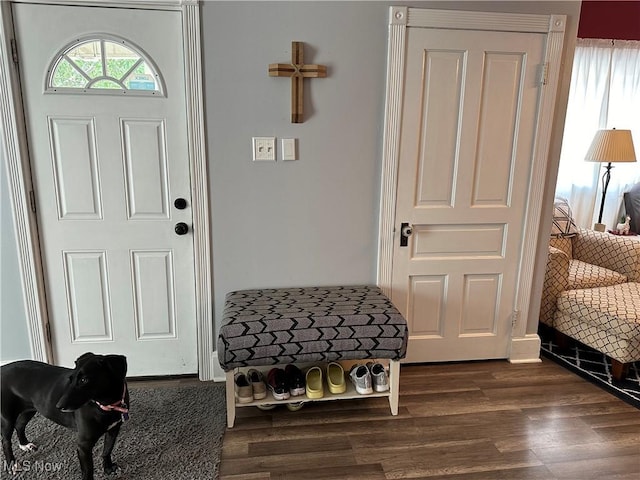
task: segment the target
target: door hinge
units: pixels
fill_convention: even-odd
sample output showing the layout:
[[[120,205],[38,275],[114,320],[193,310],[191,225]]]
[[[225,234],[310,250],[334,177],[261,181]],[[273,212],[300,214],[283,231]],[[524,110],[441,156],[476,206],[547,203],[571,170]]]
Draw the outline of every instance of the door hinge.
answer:
[[[36,212],[36,205],[35,194],[33,190],[30,190],[29,193],[30,206],[33,213],[35,214]]]
[[[50,344],[52,340],[51,329],[50,323],[46,323],[45,328],[45,333],[48,343]]]
[[[515,329],[520,319],[520,311],[516,309],[512,311],[512,328]]]
[[[548,80],[548,76],[549,64],[545,63],[540,66],[540,84],[543,85],[547,85]]]
[[[11,39],[10,44],[11,44],[12,58],[14,63],[17,64],[18,64],[18,54],[17,43],[15,39]]]

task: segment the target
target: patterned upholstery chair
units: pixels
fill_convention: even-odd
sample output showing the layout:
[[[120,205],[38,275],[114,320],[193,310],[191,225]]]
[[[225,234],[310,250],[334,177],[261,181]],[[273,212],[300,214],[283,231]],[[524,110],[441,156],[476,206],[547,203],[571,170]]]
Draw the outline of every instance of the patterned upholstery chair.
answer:
[[[557,300],[562,291],[612,286],[628,282],[640,282],[640,240],[580,228],[576,227],[571,217],[571,212],[566,200],[556,199],[554,214],[554,225],[549,245],[548,257],[541,303],[540,323],[554,328],[554,315],[557,309]]]
[[[578,341],[608,356],[611,360],[611,372],[614,379],[620,380],[626,377],[631,362],[640,361],[640,283],[628,282],[611,286],[561,291],[557,304],[558,308],[554,316],[555,340],[562,347],[567,347],[567,337]]]
[[[614,380],[620,380],[626,376],[631,362],[640,361],[640,239],[620,236],[578,228],[571,218],[571,212],[566,200],[557,199],[554,210],[554,217],[541,303],[540,323],[541,331],[552,327],[555,341],[562,347],[568,346],[568,340],[573,339],[591,347],[611,358],[611,372]]]

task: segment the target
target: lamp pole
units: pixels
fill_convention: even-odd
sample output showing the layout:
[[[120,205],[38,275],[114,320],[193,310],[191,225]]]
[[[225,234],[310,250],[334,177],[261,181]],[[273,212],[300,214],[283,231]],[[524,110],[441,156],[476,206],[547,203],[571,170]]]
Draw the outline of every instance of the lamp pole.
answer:
[[[598,223],[601,224],[602,222],[603,212],[605,201],[606,194],[610,179],[612,166],[610,161],[608,163],[605,167],[605,171],[602,177],[602,186],[603,186],[601,203],[599,212]]]

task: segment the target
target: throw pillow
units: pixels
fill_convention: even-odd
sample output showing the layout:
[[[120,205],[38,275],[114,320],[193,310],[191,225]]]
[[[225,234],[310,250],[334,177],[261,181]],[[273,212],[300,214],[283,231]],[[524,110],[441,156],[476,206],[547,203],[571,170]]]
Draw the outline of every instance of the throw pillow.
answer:
[[[571,210],[567,200],[563,198],[556,198],[554,201],[554,209],[551,236],[554,237],[570,237],[575,236],[578,232],[577,226],[573,220]]]
[[[633,232],[640,234],[640,184],[635,184],[628,192],[624,193],[624,201],[626,214],[631,217],[630,226]]]

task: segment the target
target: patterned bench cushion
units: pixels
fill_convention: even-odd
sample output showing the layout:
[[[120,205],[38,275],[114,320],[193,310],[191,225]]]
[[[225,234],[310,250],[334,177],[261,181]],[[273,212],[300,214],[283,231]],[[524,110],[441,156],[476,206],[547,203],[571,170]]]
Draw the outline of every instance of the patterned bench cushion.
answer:
[[[617,285],[597,288],[576,290],[569,290],[562,292],[558,298],[558,312],[579,320],[586,325],[592,325],[604,330],[609,330],[612,334],[625,338],[640,338],[640,283],[624,283]]]
[[[385,295],[376,286],[358,286],[354,287],[320,287],[250,290],[231,292],[226,297],[223,319],[218,338],[218,358],[223,370],[228,371],[236,367],[306,362],[381,358],[397,360],[405,357],[408,336],[406,321]]]

